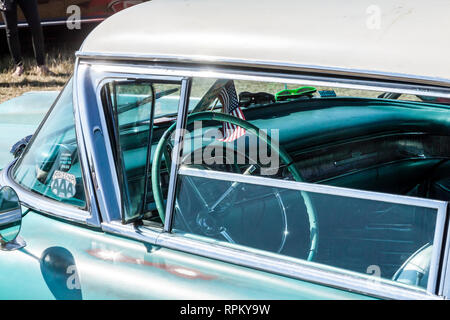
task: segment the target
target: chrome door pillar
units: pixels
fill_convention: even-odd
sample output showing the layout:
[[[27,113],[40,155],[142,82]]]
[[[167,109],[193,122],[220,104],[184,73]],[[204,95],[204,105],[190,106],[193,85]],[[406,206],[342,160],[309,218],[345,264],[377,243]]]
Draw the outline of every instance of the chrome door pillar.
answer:
[[[78,63],[76,67],[75,78],[75,94],[77,98],[77,112],[78,110],[77,132],[82,132],[83,150],[81,153],[85,158],[87,177],[93,190],[89,190],[89,196],[97,198],[92,202],[98,207],[102,221],[108,220],[120,219],[121,215],[120,194],[117,187],[118,183],[114,168],[114,163],[109,156],[106,138],[108,134],[106,127],[102,125],[101,116],[97,103],[96,88],[96,84],[91,70],[87,64]]]

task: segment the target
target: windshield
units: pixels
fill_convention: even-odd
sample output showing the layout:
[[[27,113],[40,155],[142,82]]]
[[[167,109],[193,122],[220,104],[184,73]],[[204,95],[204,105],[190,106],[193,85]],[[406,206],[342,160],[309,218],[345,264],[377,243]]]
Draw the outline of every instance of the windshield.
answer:
[[[78,152],[78,148],[75,131],[75,125],[73,109],[73,85],[71,79],[64,88],[50,112],[39,130],[35,134],[29,146],[15,166],[13,174],[14,180],[26,189],[57,201],[73,205],[84,208],[86,205],[84,187]]]

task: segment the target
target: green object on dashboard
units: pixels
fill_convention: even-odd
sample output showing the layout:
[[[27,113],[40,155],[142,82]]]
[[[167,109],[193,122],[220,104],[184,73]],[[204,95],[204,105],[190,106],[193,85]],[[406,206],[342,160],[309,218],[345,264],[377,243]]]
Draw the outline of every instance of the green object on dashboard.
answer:
[[[315,87],[307,86],[303,86],[296,89],[285,89],[280,91],[275,94],[275,100],[277,101],[281,101],[300,98],[301,97],[312,97],[313,93],[317,91]]]

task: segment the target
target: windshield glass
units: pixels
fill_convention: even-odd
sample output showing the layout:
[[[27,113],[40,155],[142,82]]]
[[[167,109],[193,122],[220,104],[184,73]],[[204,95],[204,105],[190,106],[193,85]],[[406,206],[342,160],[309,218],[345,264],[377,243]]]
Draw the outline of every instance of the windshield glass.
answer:
[[[75,130],[75,125],[73,109],[73,89],[72,80],[69,80],[49,114],[40,128],[33,138],[30,145],[17,163],[14,170],[13,177],[16,182],[27,189],[54,200],[84,208],[86,205],[84,187],[78,152]]]

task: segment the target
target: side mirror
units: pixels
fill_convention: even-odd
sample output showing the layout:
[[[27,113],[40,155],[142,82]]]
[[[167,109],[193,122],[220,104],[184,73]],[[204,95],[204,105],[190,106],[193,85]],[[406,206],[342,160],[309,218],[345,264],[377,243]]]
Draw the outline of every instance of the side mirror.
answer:
[[[20,203],[17,194],[11,187],[5,186],[0,189],[0,249],[5,250],[13,250],[26,246],[22,239],[17,238],[21,228],[22,218],[22,212]]]

